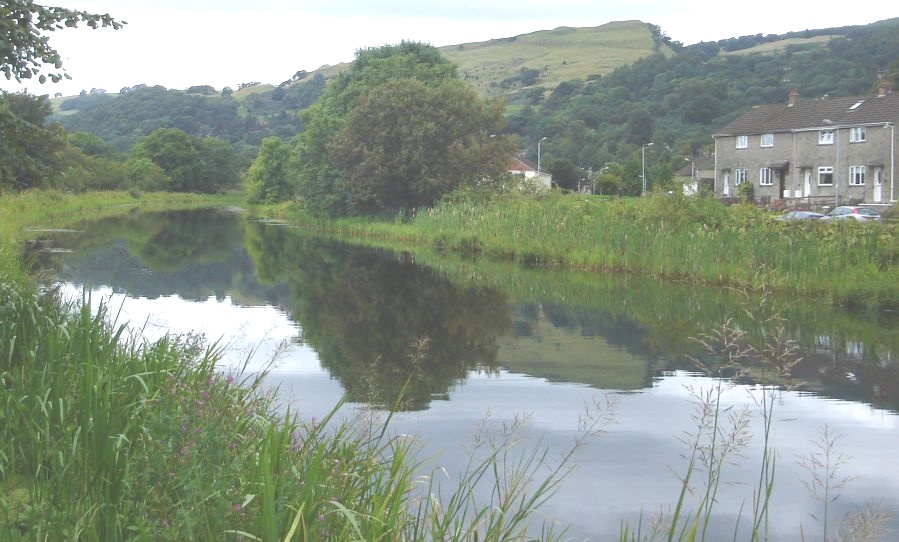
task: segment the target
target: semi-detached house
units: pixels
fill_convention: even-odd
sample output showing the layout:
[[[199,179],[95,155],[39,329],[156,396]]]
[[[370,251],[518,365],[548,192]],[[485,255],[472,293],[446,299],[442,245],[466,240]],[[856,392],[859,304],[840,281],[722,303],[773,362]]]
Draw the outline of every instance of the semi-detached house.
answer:
[[[899,93],[892,93],[889,83],[883,82],[875,96],[829,98],[801,101],[797,90],[792,91],[787,104],[755,107],[715,133],[715,194],[722,197],[737,196],[737,186],[743,183],[753,183],[755,197],[811,206],[835,205],[855,203],[884,204],[895,203],[898,196],[895,176],[899,113]]]

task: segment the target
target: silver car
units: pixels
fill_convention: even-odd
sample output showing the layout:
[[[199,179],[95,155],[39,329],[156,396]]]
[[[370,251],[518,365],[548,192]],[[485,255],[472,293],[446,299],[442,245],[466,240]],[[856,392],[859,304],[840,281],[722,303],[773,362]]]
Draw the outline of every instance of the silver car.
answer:
[[[855,220],[860,222],[875,221],[881,221],[881,216],[876,212],[867,208],[855,206],[838,206],[824,215],[820,220]]]

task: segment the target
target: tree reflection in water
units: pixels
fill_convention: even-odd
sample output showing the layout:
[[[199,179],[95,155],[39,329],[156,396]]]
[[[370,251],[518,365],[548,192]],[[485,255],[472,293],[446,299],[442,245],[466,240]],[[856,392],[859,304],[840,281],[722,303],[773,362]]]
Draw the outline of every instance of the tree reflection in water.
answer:
[[[317,351],[321,363],[346,389],[350,400],[388,406],[393,404],[408,380],[401,409],[425,409],[432,399],[446,397],[450,389],[474,370],[495,371],[499,339],[511,330],[511,311],[504,295],[495,289],[457,286],[428,268],[413,264],[410,256],[356,247],[298,234],[289,230],[250,223],[247,228],[247,246],[255,261],[259,278],[289,284],[291,289],[290,314],[302,327],[304,340]]]

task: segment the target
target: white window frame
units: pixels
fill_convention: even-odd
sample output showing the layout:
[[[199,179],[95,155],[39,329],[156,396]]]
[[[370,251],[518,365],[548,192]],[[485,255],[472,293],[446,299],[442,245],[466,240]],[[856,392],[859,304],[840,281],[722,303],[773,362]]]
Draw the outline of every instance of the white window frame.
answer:
[[[835,136],[835,129],[820,129],[819,134],[818,141],[819,145],[830,145],[834,144]]]
[[[747,135],[737,135],[736,138],[736,149],[744,149],[748,148],[748,139],[749,139]]]
[[[763,148],[767,148],[774,147],[774,133],[766,133],[765,134],[761,134],[760,139],[760,146]]]
[[[734,178],[735,180],[734,185],[737,186],[745,182],[747,182],[748,178],[748,170],[744,168],[735,168],[734,171]]]
[[[851,127],[849,133],[850,143],[861,143],[866,141],[866,130],[863,126],[861,127]]]
[[[827,166],[818,167],[817,186],[833,186],[834,177],[833,167]],[[828,183],[822,182],[822,175],[830,175],[830,182]]]
[[[761,168],[759,171],[759,186],[772,186],[774,183],[774,174],[772,168]]]
[[[866,166],[850,166],[849,171],[849,186],[865,186],[866,170]]]

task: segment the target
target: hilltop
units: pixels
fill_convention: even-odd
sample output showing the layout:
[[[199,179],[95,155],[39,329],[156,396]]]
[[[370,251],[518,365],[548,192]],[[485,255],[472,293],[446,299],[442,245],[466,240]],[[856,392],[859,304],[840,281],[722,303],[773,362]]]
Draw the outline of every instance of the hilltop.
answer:
[[[639,21],[623,21],[590,28],[562,28],[439,48],[443,55],[458,66],[459,77],[487,96],[504,98],[507,104],[507,132],[520,135],[521,149],[536,160],[536,140],[544,141],[542,159],[558,178],[566,167],[574,181],[585,176],[576,169],[597,171],[613,161],[639,171],[642,145],[651,141],[656,144],[647,152],[647,167],[669,168],[648,172],[658,179],[681,167],[684,157],[699,157],[710,152],[712,132],[753,106],[785,102],[791,89],[798,88],[803,99],[867,94],[885,77],[899,90],[899,18],[864,25],[792,32],[780,35],[750,35],[684,46],[665,36],[657,26]],[[256,84],[227,93],[198,94],[152,87],[122,95],[80,96],[62,102],[57,120],[68,130],[93,132],[123,151],[155,127],[179,127],[194,135],[219,137],[238,145],[245,160],[252,160],[259,142],[268,134],[287,139],[303,130],[302,111],[319,98],[329,80],[348,67],[348,63],[296,74],[278,85]]]
[[[507,96],[512,102],[524,91],[535,87],[549,92],[564,81],[575,79],[594,79],[610,73],[616,68],[633,63],[637,60],[658,53],[668,56],[675,54],[671,47],[662,40],[658,27],[639,21],[623,21],[609,23],[601,26],[576,28],[562,27],[509,37],[439,47],[440,52],[459,67],[459,75],[481,93],[488,96]],[[322,74],[327,79],[350,67],[348,62],[319,68],[308,75]]]

